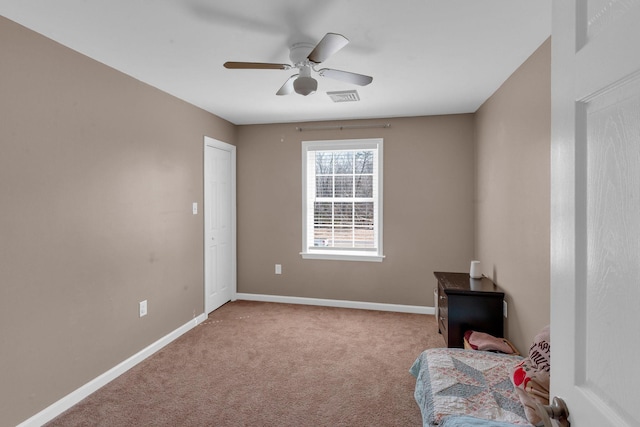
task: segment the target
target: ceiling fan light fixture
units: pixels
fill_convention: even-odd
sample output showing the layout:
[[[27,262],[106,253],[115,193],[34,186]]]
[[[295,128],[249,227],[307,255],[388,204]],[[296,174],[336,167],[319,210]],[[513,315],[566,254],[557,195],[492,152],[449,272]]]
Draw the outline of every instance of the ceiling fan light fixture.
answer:
[[[294,88],[295,92],[301,95],[306,96],[316,92],[318,84],[314,78],[305,76],[299,76],[293,83]]]
[[[279,96],[287,95],[294,92],[303,96],[307,96],[316,92],[318,87],[318,82],[311,75],[312,70],[322,76],[362,86],[366,86],[372,82],[373,77],[350,72],[326,68],[317,71],[314,67],[321,63],[340,50],[349,42],[347,38],[340,34],[334,33],[327,33],[315,46],[309,43],[296,43],[290,46],[290,58],[294,65],[257,62],[241,62],[229,61],[224,63],[224,68],[239,69],[276,69],[287,70],[293,68],[299,69],[299,73],[292,75],[275,94]],[[341,102],[359,100],[356,92],[345,99],[340,99]]]

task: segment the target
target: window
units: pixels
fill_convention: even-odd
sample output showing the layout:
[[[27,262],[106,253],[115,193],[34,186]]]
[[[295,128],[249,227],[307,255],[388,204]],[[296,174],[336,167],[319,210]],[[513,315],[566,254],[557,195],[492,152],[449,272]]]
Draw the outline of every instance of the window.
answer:
[[[303,199],[303,247],[301,255],[305,258],[374,261],[380,261],[384,258],[382,250],[382,177],[383,139],[359,139],[353,140],[319,141],[302,141]]]

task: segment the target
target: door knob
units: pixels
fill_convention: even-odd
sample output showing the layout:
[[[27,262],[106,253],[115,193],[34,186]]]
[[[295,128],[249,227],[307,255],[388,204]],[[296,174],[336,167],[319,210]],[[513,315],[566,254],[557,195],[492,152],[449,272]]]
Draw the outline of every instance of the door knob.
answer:
[[[536,412],[543,422],[544,427],[555,427],[551,420],[552,419],[557,420],[559,425],[563,427],[570,427],[570,422],[568,421],[569,413],[568,407],[562,398],[557,397],[553,397],[551,405],[543,405],[536,402]]]

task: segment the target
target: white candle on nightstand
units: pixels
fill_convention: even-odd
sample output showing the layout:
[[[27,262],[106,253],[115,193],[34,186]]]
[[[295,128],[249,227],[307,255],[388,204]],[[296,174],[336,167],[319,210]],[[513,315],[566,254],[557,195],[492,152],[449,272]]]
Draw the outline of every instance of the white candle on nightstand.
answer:
[[[471,261],[470,270],[470,277],[474,279],[480,279],[482,276],[480,265],[480,261],[474,260],[475,261]]]

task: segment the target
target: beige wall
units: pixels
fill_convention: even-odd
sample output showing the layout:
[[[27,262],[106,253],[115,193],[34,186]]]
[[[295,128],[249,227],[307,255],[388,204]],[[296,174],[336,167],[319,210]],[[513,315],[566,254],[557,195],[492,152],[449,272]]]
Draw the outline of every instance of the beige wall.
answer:
[[[23,421],[203,312],[203,216],[191,214],[191,202],[203,202],[203,135],[207,135],[235,144],[235,126],[63,47],[0,17],[0,425],[7,426]],[[147,298],[150,314],[138,319],[138,302]]]
[[[502,86],[476,113],[477,176],[476,183],[476,255],[482,263],[484,274],[490,277],[506,290],[508,306],[507,335],[520,350],[526,352],[536,333],[550,322],[550,277],[550,61],[551,51],[550,40],[547,40]]]
[[[433,270],[467,271],[470,259],[481,258],[485,271],[509,292],[509,336],[522,351],[538,329],[548,322],[549,49],[548,42],[474,115],[403,118],[355,122],[390,123],[390,129],[297,132],[295,123],[237,127],[48,40],[0,17],[0,297],[0,426],[21,422],[203,312],[202,215],[191,215],[191,202],[203,203],[202,172],[204,134],[238,146],[238,292],[432,306]],[[386,259],[381,263],[305,260],[301,259],[301,140],[384,137],[384,243]],[[149,315],[141,319],[137,317],[138,300],[149,300]],[[275,263],[283,264],[283,275],[274,275]]]
[[[458,270],[466,268],[473,255],[473,180],[474,176],[473,115],[444,116],[374,120],[369,123],[391,123],[390,129],[325,130],[297,132],[295,124],[241,126],[238,135],[238,292],[398,304],[433,306],[434,270]],[[301,200],[301,140],[310,140],[365,138],[384,137],[384,261],[380,263],[318,260],[303,260],[300,255],[302,243]],[[282,264],[282,275],[274,275],[275,263]],[[321,126],[340,124],[336,122],[313,123]]]

